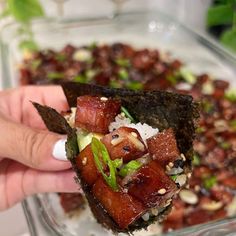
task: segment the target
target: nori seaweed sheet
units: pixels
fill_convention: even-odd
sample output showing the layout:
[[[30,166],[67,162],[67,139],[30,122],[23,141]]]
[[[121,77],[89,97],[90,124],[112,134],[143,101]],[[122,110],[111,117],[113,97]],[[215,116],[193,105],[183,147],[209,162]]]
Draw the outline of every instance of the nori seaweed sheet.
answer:
[[[185,155],[186,159],[184,170],[186,174],[191,171],[191,161],[193,153],[192,144],[195,134],[195,127],[196,121],[199,116],[198,109],[198,105],[194,103],[192,97],[188,95],[183,95],[162,91],[133,91],[125,89],[115,89],[93,85],[69,82],[62,85],[63,89],[68,101],[69,107],[76,107],[77,99],[78,96],[87,95],[98,95],[117,98],[121,100],[122,106],[126,107],[132,116],[137,120],[148,124],[161,130],[169,128],[173,128],[176,138],[179,150]],[[67,123],[63,116],[62,116],[55,110],[49,107],[34,103],[33,104],[38,111],[47,127],[51,131],[59,133],[64,133],[68,135],[66,146],[67,156],[71,163],[77,175],[78,180],[84,192],[94,216],[100,224],[116,233],[120,232],[131,233],[135,230],[145,228],[150,224],[157,220],[162,220],[169,212],[171,208],[171,205],[167,206],[158,216],[152,218],[147,222],[139,220],[134,224],[125,230],[121,230],[114,220],[109,215],[99,202],[93,195],[90,188],[81,177],[80,173],[75,163],[75,159],[79,152],[77,142],[76,132]]]

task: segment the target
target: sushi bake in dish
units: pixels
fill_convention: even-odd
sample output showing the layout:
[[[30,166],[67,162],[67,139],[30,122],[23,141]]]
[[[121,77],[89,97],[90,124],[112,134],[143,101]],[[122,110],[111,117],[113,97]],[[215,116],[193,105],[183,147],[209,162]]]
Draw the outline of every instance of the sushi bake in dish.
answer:
[[[191,96],[159,91],[146,92],[107,88],[95,85],[81,84],[71,82],[62,85],[65,94],[71,111],[58,113],[52,108],[33,103],[50,131],[67,134],[66,153],[76,173],[76,177],[82,188],[96,220],[108,229],[118,232],[130,233],[135,230],[145,228],[156,220],[161,221],[169,212],[173,198],[187,182],[191,174],[192,144],[195,133],[195,122],[198,117],[197,105],[193,101]]]

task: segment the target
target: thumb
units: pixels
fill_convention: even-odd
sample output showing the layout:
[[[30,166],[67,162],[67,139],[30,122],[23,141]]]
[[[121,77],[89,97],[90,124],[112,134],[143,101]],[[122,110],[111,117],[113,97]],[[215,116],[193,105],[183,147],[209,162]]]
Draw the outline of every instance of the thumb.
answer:
[[[67,169],[71,167],[70,163],[66,161],[56,160],[61,159],[66,160],[65,151],[65,137],[51,132],[32,129],[24,125],[15,123],[9,120],[0,113],[0,157],[4,157],[12,159],[30,167],[37,169],[44,170],[60,170]],[[63,151],[58,153],[58,150],[54,150],[57,149]]]

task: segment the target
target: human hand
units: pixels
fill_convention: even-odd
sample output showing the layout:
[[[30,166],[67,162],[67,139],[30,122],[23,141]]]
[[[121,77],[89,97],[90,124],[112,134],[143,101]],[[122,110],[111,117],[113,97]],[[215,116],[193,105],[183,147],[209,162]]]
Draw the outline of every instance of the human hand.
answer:
[[[30,86],[0,92],[0,197],[0,210],[4,210],[10,207],[16,203],[22,200],[27,196],[37,193],[48,192],[74,192],[78,191],[78,186],[73,179],[74,174],[71,169],[71,164],[66,161],[62,161],[63,157],[65,158],[63,142],[66,137],[44,130],[46,129],[40,117],[30,101],[33,101],[56,108],[59,112],[68,109],[66,100],[62,90],[59,86],[44,86],[40,87]]]

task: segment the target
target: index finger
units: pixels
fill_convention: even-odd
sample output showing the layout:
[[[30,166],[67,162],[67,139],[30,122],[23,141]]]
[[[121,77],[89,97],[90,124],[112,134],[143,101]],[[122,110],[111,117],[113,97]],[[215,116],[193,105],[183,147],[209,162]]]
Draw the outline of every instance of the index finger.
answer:
[[[62,89],[60,86],[26,86],[15,89],[8,90],[0,93],[0,106],[2,111],[7,116],[17,122],[22,123],[34,128],[46,128],[37,112],[34,108],[30,101],[34,101],[39,103],[45,105],[52,107],[59,112],[68,110],[67,102]]]

